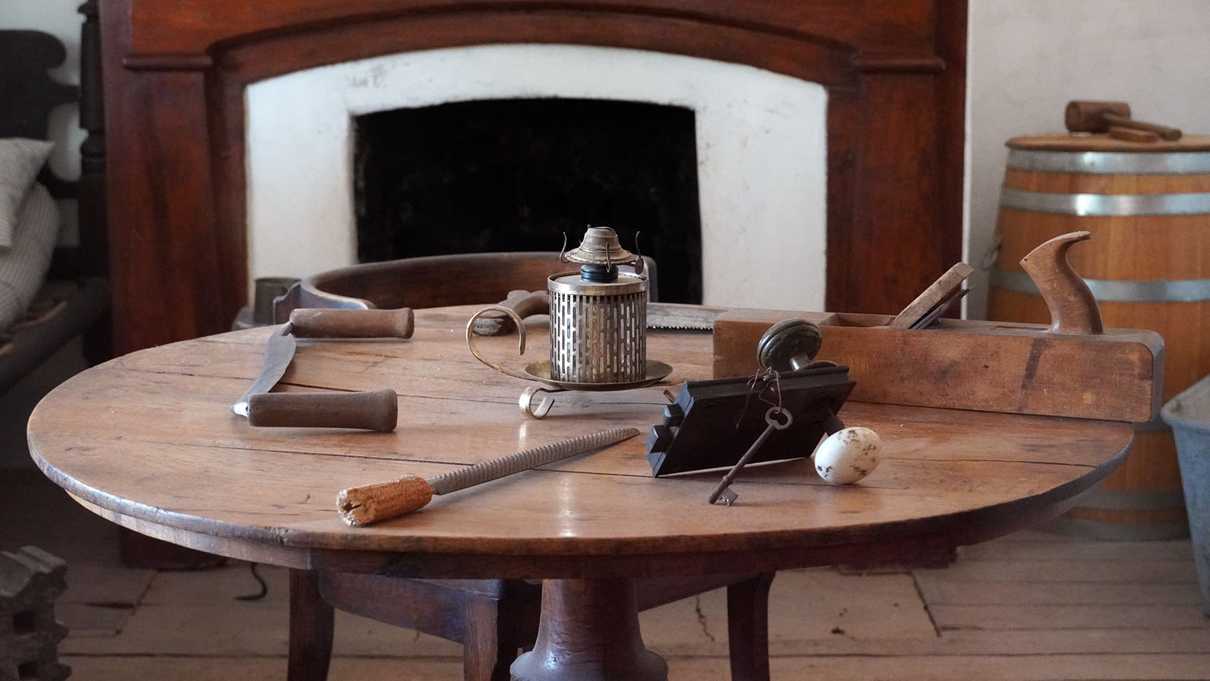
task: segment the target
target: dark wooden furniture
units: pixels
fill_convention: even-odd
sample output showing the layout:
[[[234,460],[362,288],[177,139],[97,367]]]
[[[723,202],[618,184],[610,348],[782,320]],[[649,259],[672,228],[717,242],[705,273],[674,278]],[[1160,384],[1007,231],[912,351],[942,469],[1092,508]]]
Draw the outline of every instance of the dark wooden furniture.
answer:
[[[542,578],[543,598],[536,648],[511,667],[518,679],[574,679],[597,673],[606,678],[661,679],[661,661],[643,648],[638,629],[635,578],[757,572],[826,564],[905,560],[1008,533],[1057,514],[1122,462],[1133,431],[1122,423],[847,402],[840,416],[848,424],[869,426],[882,433],[886,453],[881,467],[855,487],[835,488],[821,484],[808,461],[746,470],[735,483],[742,503],[728,508],[704,503],[718,476],[651,478],[640,437],[597,453],[437,500],[423,511],[365,529],[344,527],[333,507],[337,489],[410,475],[431,475],[506,452],[615,425],[646,427],[659,417],[652,406],[622,405],[600,412],[522,422],[516,412],[517,381],[484,369],[467,359],[461,332],[474,307],[417,310],[415,337],[406,343],[347,342],[301,346],[283,390],[393,388],[400,396],[400,424],[394,434],[254,428],[230,413],[229,404],[259,371],[266,329],[242,331],[145,350],[87,371],[52,393],[37,407],[29,426],[30,449],[42,471],[89,509],[128,528],[201,550],[298,569],[440,579]],[[711,340],[703,335],[659,332],[649,339],[649,356],[675,358],[674,380],[711,377]],[[515,351],[515,338],[482,338],[484,350],[506,356]],[[545,353],[541,334],[532,335],[533,353]],[[655,400],[662,388],[645,388]]]
[[[55,198],[76,198],[79,245],[57,247],[53,258],[49,280],[30,309],[29,319],[20,323],[9,338],[0,338],[0,393],[5,391],[75,337],[82,335],[85,359],[93,364],[109,359],[112,353],[111,292],[107,275],[109,269],[106,187],[106,142],[104,107],[101,91],[101,37],[98,0],[90,0],[79,7],[85,18],[81,31],[80,87],[65,85],[51,79],[47,71],[63,63],[67,49],[52,35],[34,31],[0,31],[0,92],[13,95],[0,110],[0,135],[47,139],[49,114],[57,106],[78,102],[81,127],[89,132],[81,147],[81,173],[78,182],[64,181],[47,168],[38,177]],[[213,563],[213,558],[127,532],[121,532],[121,553],[126,564],[153,567],[188,567]]]
[[[291,570],[289,681],[324,681],[327,677],[334,631],[334,608],[462,643],[464,676],[467,681],[508,681],[511,664],[521,649],[530,650],[538,636],[541,584],[519,579],[414,579],[336,571]],[[637,610],[641,611],[726,586],[731,678],[735,681],[768,681],[768,595],[774,576],[771,572],[753,576],[728,574],[693,577],[649,578],[635,580]]]
[[[109,180],[117,347],[123,352],[227,329],[247,295],[244,92],[250,82],[302,69],[404,51],[492,43],[552,43],[598,45],[659,51],[739,63],[822,84],[828,92],[827,299],[828,309],[893,313],[961,256],[966,22],[966,1],[920,0],[891,3],[818,1],[741,3],[731,0],[533,1],[379,0],[267,0],[251,4],[241,0],[110,0],[103,5],[107,121],[112,151]]]
[[[540,593],[538,585],[520,580],[418,580],[330,571],[314,572],[294,570],[291,574],[291,595],[289,681],[323,681],[327,676],[334,629],[334,607],[402,627],[415,629],[464,644],[464,677],[469,681],[508,681],[510,666],[519,649],[531,647],[537,634]],[[294,307],[392,308],[425,308],[500,301],[513,289],[544,290],[547,275],[574,267],[560,262],[558,252],[468,254],[415,258],[342,268],[305,278],[278,303],[277,317],[284,320]],[[647,579],[637,582],[640,611],[717,588],[727,586],[732,678],[757,681],[768,680],[767,623],[767,597],[773,574],[755,575],[718,575],[692,579]],[[658,276],[654,262],[648,261],[649,292],[658,299]]]
[[[81,125],[89,133],[81,148],[82,164],[80,181],[66,181],[55,175],[48,165],[37,178],[56,199],[74,198],[78,204],[79,245],[57,248],[53,257],[49,283],[43,288],[25,320],[12,330],[12,337],[0,337],[0,394],[74,338],[84,334],[86,356],[92,363],[109,358],[109,325],[104,315],[108,307],[109,292],[104,278],[107,270],[104,176],[104,126],[100,88],[100,59],[96,0],[82,5],[81,87],[64,84],[52,79],[48,71],[64,63],[67,53],[63,43],[48,33],[24,30],[0,30],[0,90],[6,98],[0,109],[0,137],[48,139],[49,115],[57,107],[78,102]]]
[[[547,277],[552,273],[574,270],[576,266],[560,262],[558,252],[519,252],[515,253],[484,253],[421,257],[357,265],[315,274],[305,278],[276,304],[276,318],[285,321],[292,309],[300,307],[365,309],[374,307],[387,309],[439,307],[480,303],[490,304],[502,301],[511,290],[545,291]],[[658,268],[654,261],[645,257],[651,300],[659,300]]]

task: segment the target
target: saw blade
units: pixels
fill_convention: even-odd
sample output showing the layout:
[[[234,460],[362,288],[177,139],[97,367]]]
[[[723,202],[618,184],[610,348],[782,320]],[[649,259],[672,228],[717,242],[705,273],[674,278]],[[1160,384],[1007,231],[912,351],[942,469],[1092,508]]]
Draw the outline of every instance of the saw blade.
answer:
[[[727,309],[721,308],[696,305],[652,302],[647,305],[647,328],[653,329],[713,331],[714,323]]]

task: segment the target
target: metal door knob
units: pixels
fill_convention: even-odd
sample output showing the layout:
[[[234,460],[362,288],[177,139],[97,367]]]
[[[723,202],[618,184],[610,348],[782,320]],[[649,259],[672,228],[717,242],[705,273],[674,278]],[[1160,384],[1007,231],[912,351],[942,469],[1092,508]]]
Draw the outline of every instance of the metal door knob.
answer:
[[[810,365],[821,348],[822,342],[822,332],[816,324],[800,319],[786,319],[778,322],[770,327],[761,337],[757,345],[757,355],[759,366],[781,372],[803,369]]]

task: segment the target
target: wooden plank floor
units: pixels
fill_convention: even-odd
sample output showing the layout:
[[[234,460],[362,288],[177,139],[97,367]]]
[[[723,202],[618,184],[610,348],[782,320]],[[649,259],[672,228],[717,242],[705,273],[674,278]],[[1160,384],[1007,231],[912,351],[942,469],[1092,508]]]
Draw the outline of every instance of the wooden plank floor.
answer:
[[[906,679],[1210,679],[1210,621],[1201,616],[1189,542],[1125,543],[1090,542],[1030,531],[964,550],[950,568],[858,575],[826,569],[784,572],[778,576],[771,599],[771,650],[775,680]],[[268,598],[258,602],[236,601],[235,596],[256,590],[246,564],[202,572],[157,572],[123,569],[116,559],[116,529],[75,506],[36,474],[5,472],[0,477],[0,548],[35,543],[69,560],[69,589],[59,613],[73,631],[61,649],[79,678],[91,681],[247,679],[253,681],[285,678],[287,595],[285,571],[264,567],[270,586]],[[461,680],[458,645],[344,614],[338,618],[333,681],[409,678],[419,681]],[[673,680],[727,679],[725,599],[721,590],[643,613],[643,633],[648,645],[669,658]]]

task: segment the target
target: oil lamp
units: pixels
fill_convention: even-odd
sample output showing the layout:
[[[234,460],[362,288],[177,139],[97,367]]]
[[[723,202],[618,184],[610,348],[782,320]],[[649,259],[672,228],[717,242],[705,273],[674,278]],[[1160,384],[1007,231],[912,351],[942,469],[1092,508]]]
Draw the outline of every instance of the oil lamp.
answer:
[[[552,378],[559,381],[599,384],[629,383],[642,380],[646,375],[646,310],[648,283],[643,271],[642,258],[622,248],[615,230],[608,227],[589,227],[579,247],[562,255],[561,261],[580,265],[578,271],[553,274],[548,278],[547,287],[550,300],[550,370]],[[633,266],[634,271],[618,270],[623,265]]]
[[[656,383],[672,373],[669,365],[647,359],[646,342],[648,282],[642,257],[623,248],[615,231],[609,227],[589,227],[579,246],[560,255],[560,261],[579,266],[578,270],[566,271],[550,275],[546,282],[549,297],[550,345],[549,361],[530,363],[521,374],[490,362],[480,356],[473,343],[472,327],[480,315],[489,311],[502,312],[512,317],[520,335],[519,352],[524,355],[526,334],[524,322],[508,307],[492,306],[479,311],[467,324],[467,346],[479,361],[507,375],[539,382],[558,390],[626,390]]]

